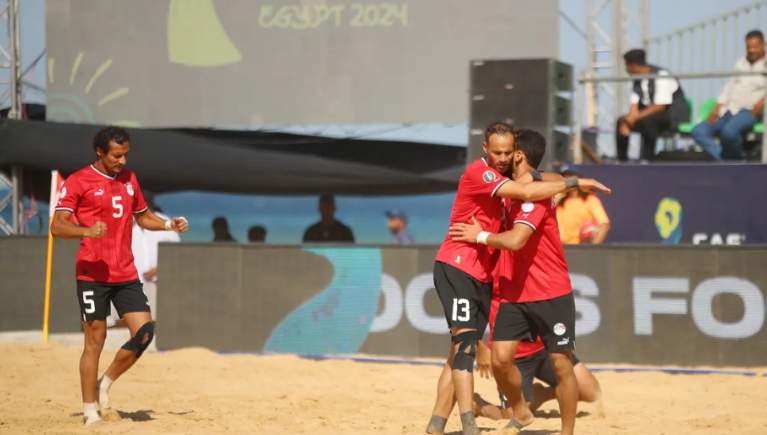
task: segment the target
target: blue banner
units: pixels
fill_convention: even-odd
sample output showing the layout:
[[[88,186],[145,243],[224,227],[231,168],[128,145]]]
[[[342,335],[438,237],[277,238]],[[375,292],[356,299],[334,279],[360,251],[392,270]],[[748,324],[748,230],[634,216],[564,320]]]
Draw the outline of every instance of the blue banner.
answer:
[[[579,168],[583,177],[596,179],[613,189],[612,195],[600,195],[612,226],[606,242],[639,242],[673,244],[744,244],[767,243],[767,165],[739,164],[734,165],[694,164],[655,164],[651,165],[584,165]]]

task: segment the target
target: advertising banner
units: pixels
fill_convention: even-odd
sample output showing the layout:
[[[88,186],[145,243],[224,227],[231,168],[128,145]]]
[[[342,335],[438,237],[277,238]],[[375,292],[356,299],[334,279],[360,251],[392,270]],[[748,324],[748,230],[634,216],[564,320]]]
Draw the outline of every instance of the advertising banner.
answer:
[[[469,61],[480,59],[557,58],[559,54],[559,8],[556,0],[485,0],[469,2],[462,0],[409,0],[386,1],[364,0],[129,0],[50,0],[46,2],[46,26],[48,69],[48,119],[61,122],[108,123],[147,127],[225,127],[389,123],[467,123],[468,119]]]
[[[356,353],[408,357],[445,357],[450,342],[441,304],[433,287],[432,269],[437,247],[289,247],[162,244],[159,251],[163,277],[158,292],[157,345],[161,350],[201,345],[218,351],[351,354]],[[572,246],[566,248],[578,314],[576,354],[587,362],[650,364],[763,366],[767,357],[765,321],[765,293],[767,274],[763,268],[765,253],[764,247],[644,246]]]
[[[611,223],[607,243],[644,243],[718,245],[731,245],[767,243],[767,228],[764,217],[767,213],[767,165],[741,164],[728,165],[674,164],[654,164],[650,165],[584,165],[578,168],[584,177],[595,178],[612,188],[613,194],[600,196]]]

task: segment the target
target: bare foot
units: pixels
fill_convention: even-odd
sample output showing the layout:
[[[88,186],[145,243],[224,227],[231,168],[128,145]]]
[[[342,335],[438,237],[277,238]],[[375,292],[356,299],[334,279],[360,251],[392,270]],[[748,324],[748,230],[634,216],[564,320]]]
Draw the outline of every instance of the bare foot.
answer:
[[[506,435],[517,435],[521,433],[522,429],[532,424],[534,420],[534,417],[531,411],[526,407],[524,407],[525,412],[515,413],[514,416],[507,425],[498,432],[499,434]]]

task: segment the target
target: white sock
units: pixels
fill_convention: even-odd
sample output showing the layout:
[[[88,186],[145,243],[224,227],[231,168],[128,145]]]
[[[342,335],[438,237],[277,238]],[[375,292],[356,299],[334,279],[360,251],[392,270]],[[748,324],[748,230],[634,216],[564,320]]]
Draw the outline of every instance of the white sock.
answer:
[[[107,391],[109,390],[114,381],[109,378],[105,373],[102,377],[100,385],[100,389]]]
[[[91,420],[96,420],[100,419],[100,417],[97,411],[96,404],[94,403],[83,403],[84,415],[86,419],[86,421]]]

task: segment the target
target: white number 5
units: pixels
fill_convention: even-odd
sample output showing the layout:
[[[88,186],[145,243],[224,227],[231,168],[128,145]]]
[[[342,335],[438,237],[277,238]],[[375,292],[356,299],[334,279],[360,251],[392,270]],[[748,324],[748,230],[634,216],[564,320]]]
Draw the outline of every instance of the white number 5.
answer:
[[[469,321],[470,317],[470,307],[469,300],[465,299],[461,299],[453,298],[452,315],[452,320],[464,322]],[[459,315],[459,305],[460,307],[460,311],[461,315]]]
[[[115,218],[119,218],[123,216],[123,205],[119,203],[122,199],[122,197],[120,196],[114,196],[116,197],[112,197],[112,205],[115,210],[118,210],[113,213],[113,217]]]
[[[94,292],[95,291],[85,291],[82,293],[84,305],[85,304],[86,304],[85,313],[89,314],[95,312],[95,306],[94,301],[89,297],[93,296]]]

